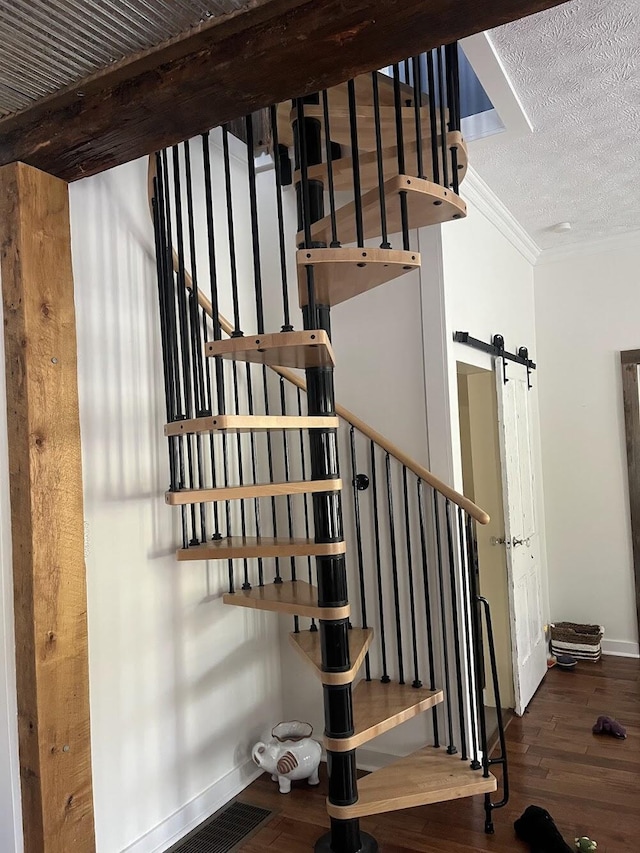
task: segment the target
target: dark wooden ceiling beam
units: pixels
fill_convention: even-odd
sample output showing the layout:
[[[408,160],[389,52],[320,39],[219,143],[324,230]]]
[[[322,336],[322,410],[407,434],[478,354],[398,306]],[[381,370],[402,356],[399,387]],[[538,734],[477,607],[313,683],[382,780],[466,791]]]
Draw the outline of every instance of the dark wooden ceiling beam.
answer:
[[[69,181],[99,172],[190,137],[229,120],[293,96],[309,93],[428,49],[555,6],[563,0],[308,0],[255,0],[247,9],[211,20],[184,35],[121,62],[0,121],[0,165],[19,160]]]

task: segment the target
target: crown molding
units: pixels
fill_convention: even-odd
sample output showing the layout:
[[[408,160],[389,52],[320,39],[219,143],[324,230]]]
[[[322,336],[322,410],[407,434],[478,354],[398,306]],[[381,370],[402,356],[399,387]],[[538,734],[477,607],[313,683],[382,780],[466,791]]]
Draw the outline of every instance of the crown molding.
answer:
[[[469,167],[461,188],[461,195],[482,213],[521,254],[527,260],[533,265],[537,263],[541,253],[541,249],[498,197],[473,168]]]
[[[640,249],[640,229],[595,240],[586,240],[560,245],[543,250],[522,226],[500,199],[472,167],[469,167],[461,188],[461,195],[482,213],[498,230],[532,265],[537,266],[561,261],[572,257],[598,254],[603,252],[616,251],[632,248]]]
[[[561,261],[578,255],[582,256],[597,254],[609,251],[618,251],[629,248],[640,249],[640,230],[634,230],[622,234],[606,237],[596,240],[576,242],[557,246],[542,250],[537,261],[538,265],[547,264]]]

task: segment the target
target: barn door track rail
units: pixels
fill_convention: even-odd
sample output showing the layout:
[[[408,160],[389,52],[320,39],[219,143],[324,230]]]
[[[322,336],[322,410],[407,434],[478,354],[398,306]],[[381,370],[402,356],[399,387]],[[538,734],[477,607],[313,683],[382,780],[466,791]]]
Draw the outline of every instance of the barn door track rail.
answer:
[[[517,353],[510,352],[505,349],[504,338],[501,334],[494,334],[490,343],[486,342],[471,336],[468,332],[460,331],[456,331],[453,336],[455,342],[464,344],[494,356],[503,357],[503,380],[505,384],[509,381],[507,376],[506,367],[506,362],[511,361],[525,366],[527,370],[527,380],[528,388],[532,389],[531,380],[531,372],[537,368],[536,363],[529,358],[529,352],[527,347],[519,347]]]

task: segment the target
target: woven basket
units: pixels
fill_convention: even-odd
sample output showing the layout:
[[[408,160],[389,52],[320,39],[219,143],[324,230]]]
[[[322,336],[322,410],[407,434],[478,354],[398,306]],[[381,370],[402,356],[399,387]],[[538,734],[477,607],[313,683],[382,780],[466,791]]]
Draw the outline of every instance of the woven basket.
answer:
[[[551,635],[551,650],[554,655],[568,654],[579,659],[597,661],[601,655],[601,643],[605,628],[599,625],[593,625],[568,622],[561,622],[550,625]]]

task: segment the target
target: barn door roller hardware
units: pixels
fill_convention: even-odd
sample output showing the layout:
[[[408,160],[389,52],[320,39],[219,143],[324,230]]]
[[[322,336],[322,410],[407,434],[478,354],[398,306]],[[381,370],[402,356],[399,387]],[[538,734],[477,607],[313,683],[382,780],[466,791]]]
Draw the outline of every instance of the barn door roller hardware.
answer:
[[[536,365],[534,361],[529,358],[528,347],[519,347],[517,354],[506,351],[504,347],[504,340],[503,336],[499,334],[495,334],[490,343],[471,337],[468,332],[456,331],[454,334],[454,341],[460,343],[465,344],[474,348],[498,357],[502,357],[503,361],[503,380],[505,384],[508,380],[506,373],[506,361],[512,361],[525,366],[527,370],[527,382],[529,390],[532,387],[530,379],[532,371],[536,369]]]

